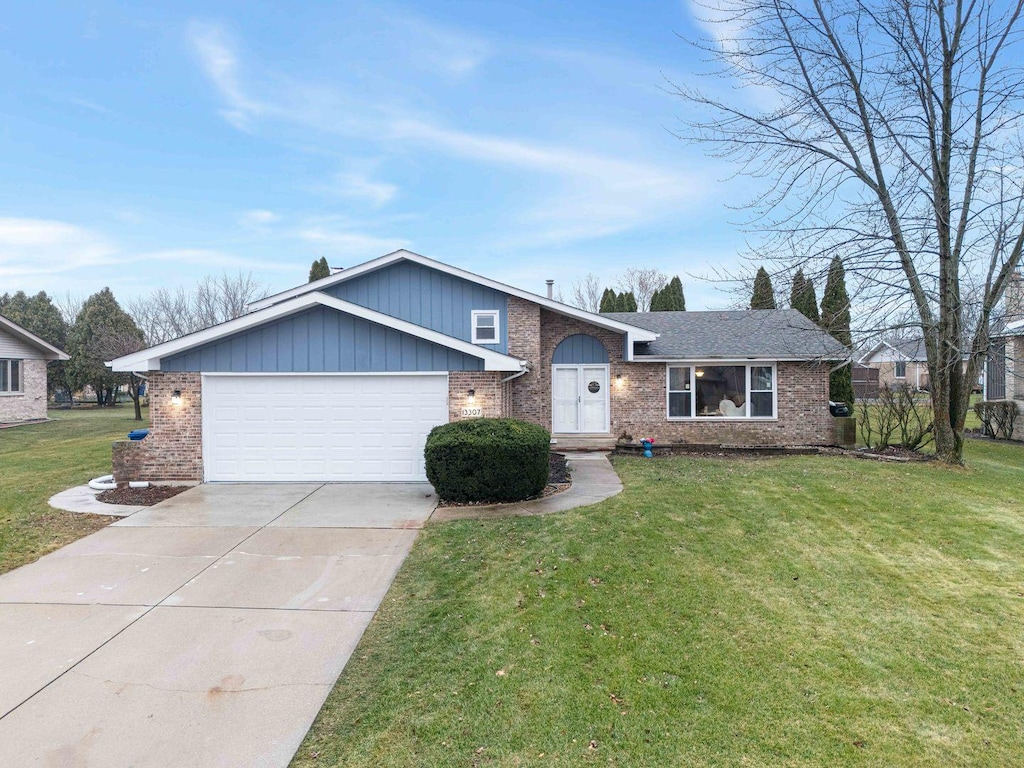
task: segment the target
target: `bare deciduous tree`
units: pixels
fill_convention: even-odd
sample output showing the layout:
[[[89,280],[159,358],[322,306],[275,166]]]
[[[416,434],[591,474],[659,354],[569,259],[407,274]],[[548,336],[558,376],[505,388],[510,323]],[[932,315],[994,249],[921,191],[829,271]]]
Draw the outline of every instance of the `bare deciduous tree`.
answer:
[[[1020,21],[1024,0],[998,4],[990,0],[813,0],[807,4],[778,0],[725,0],[706,7],[706,21],[717,37],[694,43],[721,63],[721,73],[742,85],[731,98],[680,84],[676,89],[699,113],[683,136],[710,144],[718,155],[736,160],[744,173],[769,180],[768,188],[751,203],[762,227],[775,235],[766,246],[792,267],[802,265],[810,277],[837,252],[855,283],[856,307],[880,328],[886,318],[911,308],[927,351],[937,456],[950,463],[962,462],[962,434],[971,391],[987,351],[990,320],[1024,247],[1024,152],[1021,129],[1024,100]]]
[[[638,311],[645,312],[650,310],[651,299],[654,293],[664,287],[668,281],[666,274],[655,268],[628,267],[618,279],[616,283],[622,292],[632,292],[637,300]],[[598,295],[598,305],[600,302],[600,295]]]
[[[595,313],[599,311],[601,297],[603,290],[598,277],[589,272],[585,277],[574,280],[571,286],[568,303],[573,306],[586,311]]]
[[[66,290],[62,295],[52,297],[53,302],[61,314],[65,322],[70,326],[74,324],[86,300],[84,296],[77,294],[73,294],[70,290]]]
[[[240,272],[236,275],[206,276],[194,288],[188,289],[181,287],[173,290],[166,287],[158,288],[148,296],[130,300],[127,304],[128,311],[145,334],[147,343],[153,345],[197,331],[240,316],[246,312],[246,306],[262,294],[264,288],[247,272]]]
[[[104,324],[97,327],[95,336],[87,343],[90,354],[101,360],[107,361],[133,353],[145,347],[145,343],[139,328],[129,328],[113,325]],[[134,417],[136,421],[142,421],[140,388],[141,378],[133,372],[128,375],[128,392],[134,406]]]

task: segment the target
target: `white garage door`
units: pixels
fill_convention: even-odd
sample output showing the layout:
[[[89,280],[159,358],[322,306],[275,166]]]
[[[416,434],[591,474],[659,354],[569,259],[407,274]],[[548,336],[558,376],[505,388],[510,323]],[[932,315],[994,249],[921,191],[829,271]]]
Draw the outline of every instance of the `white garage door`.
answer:
[[[425,375],[307,375],[253,376],[209,375],[203,377],[203,449],[206,481],[426,481],[423,457],[424,442],[431,427],[448,422],[448,375]]]

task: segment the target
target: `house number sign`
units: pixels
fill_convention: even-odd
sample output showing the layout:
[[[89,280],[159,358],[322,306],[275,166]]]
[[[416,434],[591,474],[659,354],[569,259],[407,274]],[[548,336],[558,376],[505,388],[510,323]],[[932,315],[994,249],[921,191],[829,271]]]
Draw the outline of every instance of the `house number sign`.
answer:
[[[476,407],[465,407],[461,409],[461,417],[482,417],[482,408],[478,406]]]

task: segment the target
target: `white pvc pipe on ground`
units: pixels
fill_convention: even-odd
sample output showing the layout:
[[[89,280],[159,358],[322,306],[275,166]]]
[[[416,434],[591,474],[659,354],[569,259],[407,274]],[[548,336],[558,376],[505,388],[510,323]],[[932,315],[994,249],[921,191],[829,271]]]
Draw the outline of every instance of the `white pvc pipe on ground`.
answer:
[[[89,481],[88,485],[91,489],[101,491],[114,489],[118,486],[113,480],[113,475],[105,475]],[[132,481],[128,483],[130,488],[148,488],[150,484],[148,481]]]

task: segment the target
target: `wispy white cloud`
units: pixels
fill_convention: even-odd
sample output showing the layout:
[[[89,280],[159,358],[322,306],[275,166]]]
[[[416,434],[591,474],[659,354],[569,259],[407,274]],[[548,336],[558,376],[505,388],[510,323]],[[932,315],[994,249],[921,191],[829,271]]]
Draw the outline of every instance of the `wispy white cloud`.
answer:
[[[63,100],[70,104],[99,114],[108,115],[112,115],[115,113],[112,110],[95,101],[78,96],[72,95],[63,97]]]
[[[415,63],[448,77],[462,78],[472,74],[494,54],[494,46],[488,40],[459,29],[438,24],[408,13],[388,14],[388,21],[399,30]]]
[[[188,26],[187,36],[192,49],[205,73],[215,85],[226,103],[226,107],[220,114],[230,123],[241,130],[247,130],[251,120],[265,113],[265,106],[247,95],[239,82],[238,61],[233,42],[229,40],[225,30],[219,25],[207,22],[193,21]]]
[[[114,264],[118,250],[113,243],[101,234],[79,226],[56,220],[24,218],[0,218],[0,276],[10,278],[34,275],[49,275],[71,272],[83,268]]]
[[[408,241],[400,238],[379,237],[358,232],[337,225],[312,223],[297,231],[296,235],[302,240],[318,248],[328,249],[332,259],[344,258],[359,259],[378,256],[408,246]],[[340,266],[332,262],[332,266]]]
[[[268,271],[294,271],[294,265],[242,257],[222,250],[203,248],[173,248],[141,253],[134,257],[136,261],[149,262],[168,262],[177,264],[199,266],[211,269],[234,269]]]
[[[413,141],[422,142],[451,154],[562,178],[558,194],[521,213],[519,223],[531,225],[504,241],[505,245],[541,245],[596,238],[617,233],[662,216],[701,195],[707,182],[694,174],[688,175],[643,162],[634,162],[565,147],[448,129],[418,121],[406,120],[393,125],[396,135]]]
[[[373,180],[366,174],[355,172],[341,172],[334,177],[334,183],[330,185],[330,191],[347,198],[366,201],[377,208],[390,202],[397,195],[398,187],[392,184]]]
[[[252,209],[244,212],[240,217],[240,224],[247,227],[256,228],[262,228],[275,223],[279,221],[281,217],[274,212],[266,209]]]
[[[546,182],[501,210],[502,218],[517,231],[504,236],[504,240],[522,246],[591,239],[621,232],[678,211],[680,205],[701,194],[709,180],[698,170],[678,170],[669,165],[620,157],[621,145],[613,152],[549,144],[525,137],[502,136],[450,127],[428,115],[409,117],[410,110],[383,103],[357,102],[339,87],[312,83],[261,71],[261,94],[251,97],[244,86],[243,67],[234,44],[221,28],[207,24],[190,25],[191,44],[200,52],[200,64],[224,100],[224,119],[243,130],[250,130],[258,118],[286,123],[316,132],[373,142],[386,151],[414,149],[467,160],[533,176],[544,175]],[[327,194],[362,200],[379,207],[395,199],[397,186],[374,180],[368,173],[348,168],[317,188]],[[323,144],[324,136],[313,136],[309,141]],[[421,21],[405,21],[420,26],[420,32],[427,28]]]

